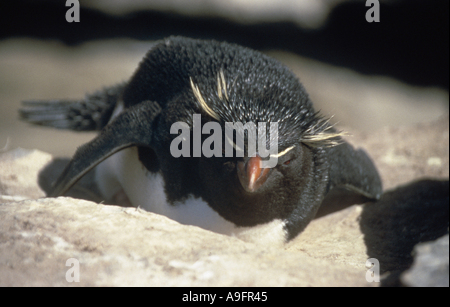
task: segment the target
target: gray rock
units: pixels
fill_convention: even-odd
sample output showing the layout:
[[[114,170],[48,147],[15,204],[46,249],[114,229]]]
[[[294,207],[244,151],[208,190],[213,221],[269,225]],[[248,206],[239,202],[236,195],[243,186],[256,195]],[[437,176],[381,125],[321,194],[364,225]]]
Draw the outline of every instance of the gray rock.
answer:
[[[446,235],[435,241],[418,244],[414,249],[415,256],[413,266],[401,275],[401,280],[404,285],[418,287],[449,287],[449,235]]]
[[[336,263],[329,259],[317,259],[304,252],[295,252],[254,245],[235,238],[221,235],[190,226],[181,225],[164,217],[137,209],[105,205],[64,197],[55,199],[47,198],[4,204],[0,206],[0,286],[69,286],[73,285],[90,286],[330,286],[366,286],[365,271],[353,266]],[[66,267],[66,261],[72,258],[79,260],[80,283],[70,283],[66,281],[66,273],[71,267]]]
[[[4,153],[0,153],[0,202],[22,200],[28,198],[37,198],[45,196],[44,191],[38,186],[38,173],[44,166],[52,160],[52,155],[36,150],[28,150],[20,148]]]

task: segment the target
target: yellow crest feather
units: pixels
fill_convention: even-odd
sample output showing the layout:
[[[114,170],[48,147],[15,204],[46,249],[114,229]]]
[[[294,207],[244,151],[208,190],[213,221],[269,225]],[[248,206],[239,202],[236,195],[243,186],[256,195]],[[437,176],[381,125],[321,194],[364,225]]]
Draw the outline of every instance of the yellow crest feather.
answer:
[[[208,105],[202,96],[202,95],[198,87],[194,83],[191,77],[190,78],[190,84],[193,92],[201,108],[209,115],[217,120],[218,120],[220,119],[219,115],[212,110]]]

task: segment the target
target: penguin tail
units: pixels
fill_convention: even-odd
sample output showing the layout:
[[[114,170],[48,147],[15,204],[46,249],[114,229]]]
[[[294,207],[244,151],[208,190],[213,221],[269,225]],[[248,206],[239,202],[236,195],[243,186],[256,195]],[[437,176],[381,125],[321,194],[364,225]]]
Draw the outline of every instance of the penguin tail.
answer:
[[[122,96],[126,83],[104,88],[92,94],[88,94],[83,100],[50,100],[46,101],[32,100],[22,102],[22,107],[19,111],[20,119],[33,124],[53,127],[59,129],[65,129],[79,131],[97,131],[102,129],[109,121],[115,107]]]

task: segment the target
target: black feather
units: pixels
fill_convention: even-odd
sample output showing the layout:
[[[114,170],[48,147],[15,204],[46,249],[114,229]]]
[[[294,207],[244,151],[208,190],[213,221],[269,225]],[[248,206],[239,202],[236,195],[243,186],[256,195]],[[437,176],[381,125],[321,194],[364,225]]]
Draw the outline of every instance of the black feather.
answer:
[[[130,81],[124,93],[124,102],[128,107],[146,99],[156,101],[164,108],[167,103],[176,99],[183,102],[184,108],[171,109],[170,117],[190,124],[193,112],[202,113],[195,100],[189,83],[190,77],[197,84],[208,105],[221,116],[222,122],[278,122],[279,135],[283,135],[285,143],[296,143],[303,132],[307,131],[308,125],[314,125],[319,119],[303,86],[295,75],[285,66],[276,60],[257,51],[237,45],[222,42],[197,40],[180,37],[171,37],[151,49]],[[217,91],[217,76],[223,71],[227,85],[228,97],[227,101],[220,99]]]
[[[121,84],[114,86],[105,88],[92,94],[88,95],[82,100],[60,100],[38,101],[26,101],[22,102],[23,107],[18,111],[21,119],[33,124],[45,126],[49,126],[60,129],[66,129],[78,131],[89,131],[100,130],[107,124],[118,101],[121,97],[125,84]]]

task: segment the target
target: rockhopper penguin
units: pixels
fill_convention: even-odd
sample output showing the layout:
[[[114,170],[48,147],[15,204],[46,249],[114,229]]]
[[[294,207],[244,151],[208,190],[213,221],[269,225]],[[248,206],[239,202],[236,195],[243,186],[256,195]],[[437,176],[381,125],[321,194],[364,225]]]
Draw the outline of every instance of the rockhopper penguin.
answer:
[[[193,225],[221,233],[238,236],[244,240],[269,244],[286,242],[301,232],[314,217],[326,194],[335,187],[343,187],[370,199],[379,199],[382,191],[380,178],[371,160],[363,150],[354,150],[328,122],[316,112],[303,86],[291,71],[276,60],[259,52],[233,44],[180,37],[171,37],[155,44],[142,61],[129,82],[104,89],[77,101],[28,101],[20,111],[21,117],[31,123],[73,130],[100,130],[99,136],[79,148],[49,194],[54,197],[62,195],[88,171],[96,166],[96,180],[104,197],[107,201],[124,192],[132,205],[167,216],[181,223]],[[225,123],[278,123],[278,152],[273,155],[277,158],[276,167],[264,168],[262,163],[267,160],[258,153],[250,157],[247,142],[244,157],[220,155],[226,146],[227,138],[223,137],[223,144],[213,144],[215,156],[195,155],[193,144],[195,125],[194,114],[201,114],[201,125],[214,121],[225,131]],[[186,123],[189,133],[184,139],[190,146],[187,156],[174,157],[171,148],[172,141],[180,135],[181,130],[171,134],[171,126],[177,122]],[[201,136],[202,142],[210,136],[204,127]]]

